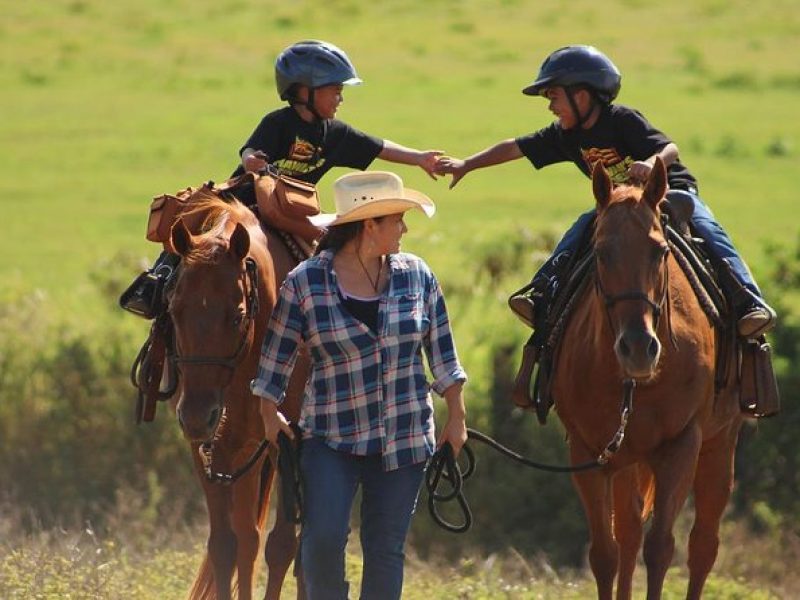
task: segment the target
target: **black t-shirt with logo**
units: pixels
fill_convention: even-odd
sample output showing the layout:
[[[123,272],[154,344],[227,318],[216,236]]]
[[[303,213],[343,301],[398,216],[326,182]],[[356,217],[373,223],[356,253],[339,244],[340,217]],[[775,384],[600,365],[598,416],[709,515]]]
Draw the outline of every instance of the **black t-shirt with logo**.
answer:
[[[365,170],[383,149],[383,141],[360,131],[339,120],[333,119],[320,122],[309,123],[303,120],[292,107],[284,107],[266,115],[240,150],[240,154],[246,148],[263,151],[268,157],[268,161],[287,175],[307,182],[316,184],[330,168],[339,166]],[[241,165],[235,174],[243,172]]]
[[[590,177],[592,166],[599,160],[609,173],[615,185],[629,183],[627,171],[632,162],[645,160],[665,147],[672,140],[651,125],[641,113],[634,109],[621,105],[609,105],[603,109],[597,121],[590,129],[574,128],[565,130],[556,122],[536,132],[515,139],[521,151],[537,169],[559,162],[572,162],[585,174]],[[680,161],[676,161],[667,168],[670,188],[688,190],[697,187],[697,181]]]

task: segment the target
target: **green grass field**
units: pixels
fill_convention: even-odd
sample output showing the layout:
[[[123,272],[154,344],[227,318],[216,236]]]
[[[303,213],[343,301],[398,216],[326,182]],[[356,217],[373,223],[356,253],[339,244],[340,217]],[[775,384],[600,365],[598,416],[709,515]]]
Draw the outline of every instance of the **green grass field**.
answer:
[[[84,0],[20,3],[4,0],[0,37],[2,99],[0,185],[7,214],[0,273],[8,289],[41,289],[60,307],[92,306],[92,287],[84,285],[87,274],[121,252],[151,259],[159,250],[143,238],[150,197],[210,179],[223,180],[236,164],[237,150],[264,112],[277,106],[270,65],[278,51],[298,38],[332,39],[350,53],[366,85],[348,89],[339,116],[370,133],[416,147],[442,149],[457,156],[472,153],[496,141],[532,131],[551,120],[543,101],[522,96],[519,89],[533,78],[544,55],[563,43],[594,43],[613,57],[625,75],[619,102],[634,105],[679,143],[683,159],[700,179],[704,196],[758,271],[764,240],[795,240],[794,206],[800,122],[792,117],[800,89],[797,0],[760,4],[706,0],[685,6],[653,5],[636,0],[610,2],[532,3],[519,1],[341,2],[103,2]],[[475,238],[500,240],[520,227],[559,234],[590,201],[589,184],[568,164],[536,173],[524,160],[470,175],[455,191],[428,179],[421,171],[378,161],[374,168],[391,168],[439,201],[439,216],[429,223],[413,220],[407,246],[424,254],[443,273],[464,269]],[[324,204],[328,199],[332,175],[321,186]]]

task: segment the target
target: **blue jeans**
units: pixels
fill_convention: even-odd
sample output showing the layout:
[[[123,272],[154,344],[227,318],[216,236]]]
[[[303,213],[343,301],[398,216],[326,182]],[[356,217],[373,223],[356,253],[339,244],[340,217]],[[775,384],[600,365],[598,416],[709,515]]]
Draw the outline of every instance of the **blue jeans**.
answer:
[[[667,194],[667,199],[678,194],[686,196],[692,199],[694,207],[691,223],[694,230],[706,243],[712,259],[718,262],[726,262],[731,268],[731,272],[740,284],[760,299],[761,293],[749,269],[736,250],[731,239],[716,221],[711,211],[702,201],[697,194],[681,190],[670,190]],[[535,275],[534,280],[544,277],[551,278],[554,274],[555,263],[559,257],[566,253],[572,255],[579,250],[578,245],[586,230],[594,217],[596,210],[591,210],[581,215],[564,235],[558,244],[551,257],[546,261]]]
[[[384,471],[380,455],[358,456],[330,449],[319,437],[303,440],[300,463],[304,489],[304,518],[301,535],[300,561],[308,600],[347,600],[349,585],[345,578],[345,550],[348,538],[351,509],[358,486],[362,487],[361,511],[361,541],[363,553],[362,600],[384,600],[399,599],[402,593],[405,542],[424,472],[425,462],[391,471]]]

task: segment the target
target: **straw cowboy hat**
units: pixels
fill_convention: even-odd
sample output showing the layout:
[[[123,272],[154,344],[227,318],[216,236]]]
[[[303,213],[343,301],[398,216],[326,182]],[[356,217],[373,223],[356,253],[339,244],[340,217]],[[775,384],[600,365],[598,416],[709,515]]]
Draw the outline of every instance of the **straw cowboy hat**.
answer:
[[[336,214],[322,213],[308,218],[314,225],[325,227],[393,214],[400,213],[416,208],[422,211],[430,218],[435,212],[435,205],[431,199],[420,192],[405,187],[400,177],[390,172],[373,171],[346,174],[335,181],[333,188]]]

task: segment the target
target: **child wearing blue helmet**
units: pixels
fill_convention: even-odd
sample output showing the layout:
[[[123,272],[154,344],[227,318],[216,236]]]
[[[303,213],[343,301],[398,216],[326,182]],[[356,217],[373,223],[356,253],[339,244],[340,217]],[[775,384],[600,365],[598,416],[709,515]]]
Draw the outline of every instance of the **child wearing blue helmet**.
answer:
[[[315,40],[305,40],[290,45],[280,53],[275,62],[275,82],[280,99],[287,102],[288,106],[270,112],[263,118],[239,151],[240,163],[232,175],[237,176],[247,171],[259,173],[270,163],[284,174],[315,185],[332,167],[347,167],[364,170],[377,158],[392,162],[419,166],[435,180],[436,162],[443,152],[436,150],[417,150],[366,134],[335,118],[339,106],[343,101],[343,86],[362,84],[352,63],[344,51],[331,43]],[[139,277],[123,296],[122,307],[148,318],[158,316],[150,311],[157,288],[150,279]],[[164,251],[148,271],[164,281],[170,277],[179,262],[179,256]],[[254,189],[246,188],[238,191],[239,199],[248,204],[255,204]]]
[[[647,178],[658,156],[666,164],[669,187],[667,199],[681,196],[690,201],[694,209],[691,221],[694,232],[703,238],[716,268],[728,277],[721,277],[721,283],[736,315],[738,332],[744,338],[756,338],[775,326],[776,313],[764,300],[751,272],[736,250],[731,240],[699,196],[697,180],[681,161],[677,145],[659,130],[652,126],[638,110],[613,103],[621,87],[621,73],[608,57],[592,46],[574,45],[555,50],[544,62],[534,82],[522,90],[524,94],[545,96],[557,120],[550,125],[530,134],[502,141],[463,160],[450,157],[440,157],[436,172],[452,174],[451,188],[472,170],[526,157],[536,169],[560,162],[572,162],[589,178],[595,163],[600,162],[610,174],[615,184],[644,182]],[[534,276],[528,293],[510,298],[511,309],[530,326],[545,317],[546,307],[535,305],[533,300],[546,296],[540,293],[556,283],[560,266],[578,251],[578,246],[594,216],[594,209],[582,215],[563,237],[551,257]]]
[[[289,106],[267,113],[240,150],[241,164],[235,175],[245,171],[259,172],[269,162],[287,175],[316,184],[327,171],[336,166],[348,167],[365,170],[376,157],[392,162],[419,166],[433,178],[437,159],[443,153],[435,150],[420,151],[366,134],[335,118],[338,107],[343,101],[343,87],[362,83],[352,63],[344,51],[326,41],[308,40],[293,44],[282,51],[275,62],[275,82],[280,99],[287,102]]]

